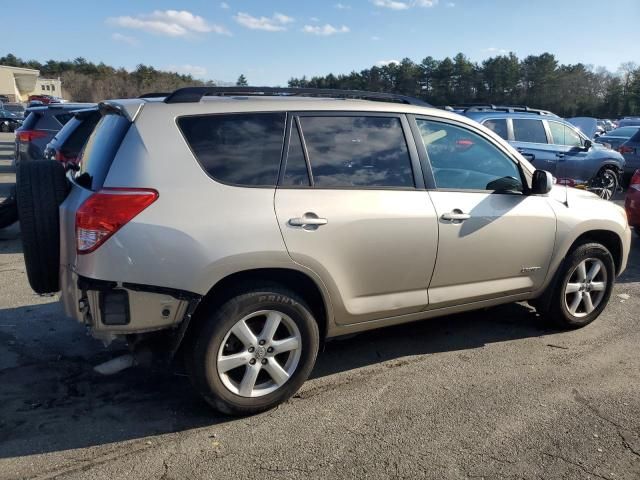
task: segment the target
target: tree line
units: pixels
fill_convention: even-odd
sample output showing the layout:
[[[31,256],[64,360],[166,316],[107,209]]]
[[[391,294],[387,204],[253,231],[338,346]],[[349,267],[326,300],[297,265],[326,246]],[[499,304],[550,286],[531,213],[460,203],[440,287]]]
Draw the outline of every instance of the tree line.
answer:
[[[513,53],[488,58],[481,63],[471,62],[464,54],[460,53],[454,57],[437,60],[430,56],[417,63],[408,58],[396,63],[378,66],[347,74],[292,78],[288,82],[290,87],[349,89],[392,92],[417,97],[439,106],[475,103],[521,105],[550,110],[562,116],[593,116],[605,118],[629,115],[640,115],[640,67],[632,62],[622,64],[617,73],[579,63],[571,65],[560,64],[553,54],[530,55],[521,60]]]
[[[393,92],[417,97],[437,106],[477,103],[523,105],[550,110],[565,117],[582,115],[608,118],[629,115],[640,115],[640,67],[633,62],[623,63],[616,73],[580,63],[566,65],[560,64],[553,54],[530,55],[521,60],[513,53],[491,57],[480,63],[472,62],[460,52],[455,57],[438,60],[430,56],[417,63],[408,58],[396,63],[391,63],[345,74],[295,78],[290,78],[289,87],[330,88]],[[131,71],[89,61],[82,57],[65,61],[48,60],[45,64],[34,60],[26,61],[10,54],[0,57],[0,65],[39,69],[43,77],[61,77],[65,99],[94,102],[110,98],[135,97],[148,92],[167,92],[186,86],[214,86],[213,80],[205,82],[184,74],[163,71],[141,64]],[[242,74],[235,84],[244,86],[249,82]]]

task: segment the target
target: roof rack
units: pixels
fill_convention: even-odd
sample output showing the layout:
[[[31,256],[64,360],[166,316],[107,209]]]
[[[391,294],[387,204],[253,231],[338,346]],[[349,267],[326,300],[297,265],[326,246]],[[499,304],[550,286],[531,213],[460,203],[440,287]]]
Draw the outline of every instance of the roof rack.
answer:
[[[556,114],[550,111],[540,109],[536,109],[523,105],[504,105],[482,104],[465,104],[458,107],[460,108],[464,107],[464,113],[490,111],[497,111],[511,113],[529,113],[552,116],[557,116]],[[452,107],[455,108],[459,106],[455,105]]]
[[[153,98],[162,98],[167,97],[172,94],[169,92],[148,92],[150,93],[145,93],[137,97],[138,99]]]
[[[197,103],[205,96],[296,96],[363,99],[368,100],[394,102],[420,106],[432,106],[426,102],[416,98],[399,94],[353,90],[301,88],[259,87],[187,87],[176,90],[166,97],[164,101],[169,104],[178,103]]]

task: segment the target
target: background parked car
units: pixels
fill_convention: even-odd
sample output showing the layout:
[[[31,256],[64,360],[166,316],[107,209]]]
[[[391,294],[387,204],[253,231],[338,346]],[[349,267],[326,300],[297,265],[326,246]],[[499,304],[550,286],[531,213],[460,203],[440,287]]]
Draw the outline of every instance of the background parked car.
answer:
[[[604,125],[602,121],[592,117],[573,117],[565,119],[579,130],[588,138],[593,140],[606,133]]]
[[[28,98],[29,102],[34,101],[40,101],[44,104],[46,105],[54,103],[61,103],[61,100],[57,97],[52,96],[48,95],[30,95]]]
[[[609,200],[618,188],[625,162],[621,154],[598,144],[593,144],[591,140],[569,122],[548,111],[532,109],[527,107],[495,106],[477,106],[465,109],[464,114],[487,127],[508,141],[537,168],[551,172],[560,182],[575,186],[583,186],[602,197]]]
[[[21,127],[16,131],[15,148],[15,157],[14,161],[16,165],[20,162],[24,161],[44,159],[44,151],[46,146],[68,121],[72,119],[74,115],[73,112],[79,109],[95,106],[95,104],[79,103],[74,104],[69,103],[65,104],[53,104],[46,106],[29,109],[30,113],[24,121]]]
[[[44,155],[45,159],[54,160],[61,162],[66,166],[70,165],[74,165],[78,163],[78,157],[87,140],[101,117],[98,107],[72,112],[75,114],[54,137],[46,147]]]
[[[640,117],[625,117],[618,122],[618,128],[626,126],[640,126]]]
[[[12,132],[21,126],[23,120],[15,114],[9,111],[4,109],[0,109],[0,132]]]
[[[640,236],[640,170],[636,170],[630,181],[629,187],[627,191],[625,202],[625,207],[627,214],[629,226],[634,227],[636,234]]]
[[[625,180],[630,178],[637,169],[640,169],[640,126],[635,134],[618,147],[618,151],[622,154],[625,159]]]
[[[25,109],[24,105],[23,105],[19,103],[4,103],[1,108],[15,114],[18,118],[23,119],[24,117]]]
[[[636,126],[631,126],[618,128],[611,131],[595,139],[595,142],[605,145],[609,145],[613,150],[618,150],[621,145],[632,137],[640,129],[640,125]]]

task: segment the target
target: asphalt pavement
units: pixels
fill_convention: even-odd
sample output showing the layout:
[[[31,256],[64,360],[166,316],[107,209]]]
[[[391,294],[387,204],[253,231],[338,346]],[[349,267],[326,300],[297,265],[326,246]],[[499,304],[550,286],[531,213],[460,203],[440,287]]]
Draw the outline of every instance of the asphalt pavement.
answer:
[[[87,336],[82,326],[64,318],[56,297],[35,295],[28,287],[17,225],[0,231],[0,479],[262,479],[406,478],[453,479],[640,479],[640,242],[635,238],[628,268],[617,284],[609,306],[597,321],[581,330],[562,332],[550,328],[525,304],[516,304],[384,329],[328,343],[320,354],[312,377],[294,398],[274,410],[250,418],[231,418],[216,413],[197,397],[180,368],[135,368],[107,378],[93,373],[92,367],[116,354],[120,346],[106,347]],[[10,135],[0,134],[0,198],[13,179],[10,167]]]

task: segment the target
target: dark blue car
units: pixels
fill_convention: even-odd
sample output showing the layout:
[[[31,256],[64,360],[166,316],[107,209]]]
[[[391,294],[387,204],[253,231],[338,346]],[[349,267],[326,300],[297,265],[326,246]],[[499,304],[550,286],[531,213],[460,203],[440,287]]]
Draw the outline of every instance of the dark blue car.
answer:
[[[538,169],[549,171],[562,183],[586,188],[605,199],[610,199],[618,188],[624,170],[625,160],[620,153],[599,144],[595,144],[573,125],[551,112],[523,107],[485,105],[466,107],[462,113],[492,130],[511,144]]]

